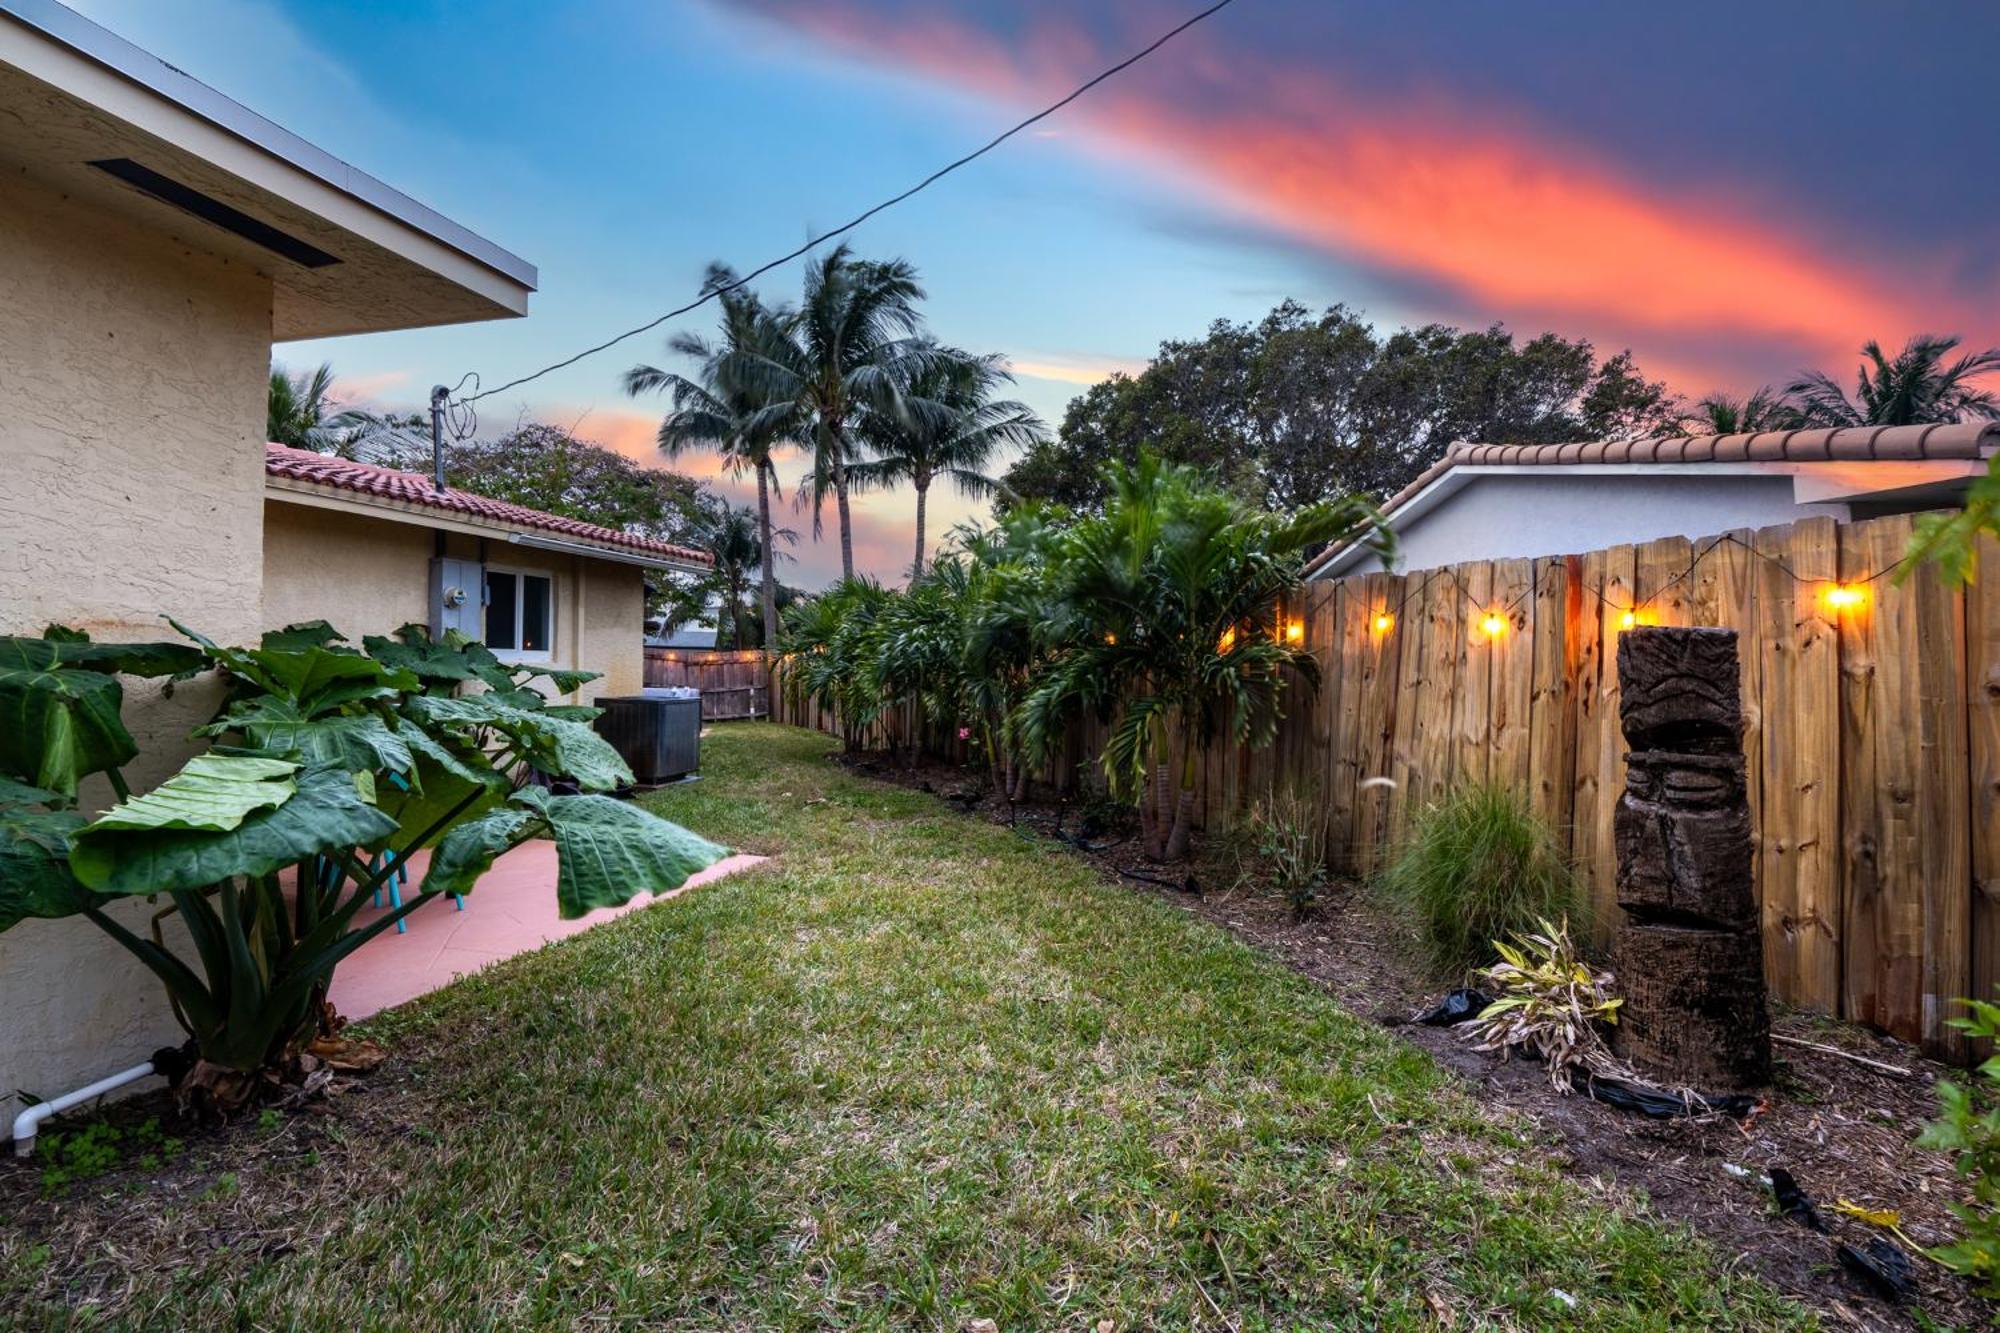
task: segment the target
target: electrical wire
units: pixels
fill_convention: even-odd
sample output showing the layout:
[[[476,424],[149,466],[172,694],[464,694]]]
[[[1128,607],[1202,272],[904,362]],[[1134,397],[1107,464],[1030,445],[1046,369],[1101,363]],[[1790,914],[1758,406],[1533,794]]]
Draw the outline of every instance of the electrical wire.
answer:
[[[801,257],[818,246],[855,229],[878,214],[918,194],[942,178],[980,158],[1008,140],[1071,104],[1095,87],[1140,62],[1190,28],[1232,4],[1235,0],[1218,0],[1178,24],[1129,57],[1097,74],[1060,99],[988,140],[979,147],[935,171],[911,187],[864,210],[855,217],[786,254],[761,265],[733,281],[706,289],[697,299],[562,360],[489,389],[478,390],[462,401],[466,409],[482,398],[509,390],[571,365],[657,327],[670,320],[689,313],[779,267]]]

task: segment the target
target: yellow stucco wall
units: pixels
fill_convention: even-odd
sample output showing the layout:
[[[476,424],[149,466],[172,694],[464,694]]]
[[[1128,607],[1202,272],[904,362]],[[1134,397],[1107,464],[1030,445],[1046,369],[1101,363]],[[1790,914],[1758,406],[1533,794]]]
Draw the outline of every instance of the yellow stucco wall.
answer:
[[[429,564],[436,547],[431,529],[342,509],[323,508],[274,498],[267,503],[264,548],[264,625],[270,627],[324,618],[355,642],[370,634],[390,634],[404,623],[429,621]],[[483,558],[492,566],[551,575],[555,603],[553,665],[605,673],[568,699],[586,703],[600,694],[635,693],[643,684],[643,574],[637,567],[487,540]],[[457,558],[481,558],[481,540],[465,533],[449,533],[445,553]]]
[[[261,623],[263,434],[272,301],[269,278],[85,209],[16,176],[0,182],[0,633],[37,633],[50,621],[75,625],[102,639],[172,638],[164,612],[224,640],[249,637]],[[26,921],[0,937],[0,1106],[16,1088],[51,1095],[117,1070],[177,1036],[156,980],[86,920]],[[141,685],[128,690],[126,721],[151,759],[129,772],[136,786],[154,782],[189,752],[187,732],[214,709],[215,695],[202,687],[183,688],[169,701]],[[137,901],[116,907],[128,922],[141,923],[152,908]],[[108,792],[95,783],[85,797],[101,803]]]

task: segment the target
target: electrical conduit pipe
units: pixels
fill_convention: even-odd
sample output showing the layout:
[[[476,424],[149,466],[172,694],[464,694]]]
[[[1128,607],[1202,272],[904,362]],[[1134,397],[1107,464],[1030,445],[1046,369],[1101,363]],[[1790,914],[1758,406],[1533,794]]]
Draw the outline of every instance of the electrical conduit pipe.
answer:
[[[39,1103],[21,1112],[14,1120],[12,1131],[15,1157],[26,1158],[32,1155],[41,1122],[48,1118],[72,1107],[154,1074],[156,1070],[153,1062],[149,1060],[46,1102]]]

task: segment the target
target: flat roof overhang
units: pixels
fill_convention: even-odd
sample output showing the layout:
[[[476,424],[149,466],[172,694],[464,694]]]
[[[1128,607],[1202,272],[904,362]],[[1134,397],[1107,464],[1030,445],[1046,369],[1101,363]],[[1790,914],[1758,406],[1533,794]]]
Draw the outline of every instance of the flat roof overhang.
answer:
[[[273,281],[273,338],[277,341],[462,323],[524,315],[538,276],[533,266],[276,125],[52,0],[0,0],[0,120],[15,127],[0,137],[0,171],[170,235],[190,247],[249,265]],[[234,228],[215,220],[235,214],[305,247],[275,243],[255,225]],[[182,188],[163,192],[132,183],[157,178]],[[338,262],[300,262],[315,251]],[[137,163],[137,172],[93,163]]]

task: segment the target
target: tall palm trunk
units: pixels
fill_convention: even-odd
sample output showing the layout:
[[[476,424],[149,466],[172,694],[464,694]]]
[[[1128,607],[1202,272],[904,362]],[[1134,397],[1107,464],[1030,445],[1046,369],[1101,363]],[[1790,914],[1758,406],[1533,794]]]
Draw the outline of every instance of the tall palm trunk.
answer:
[[[1181,780],[1170,832],[1165,846],[1165,859],[1169,862],[1179,862],[1187,857],[1190,843],[1197,768],[1195,747],[1191,736],[1184,738],[1186,752],[1183,760]]]
[[[761,459],[757,467],[759,520],[761,551],[761,601],[763,644],[767,659],[775,652],[778,632],[774,570],[773,536],[770,513],[769,490],[769,459]]]
[[[832,447],[829,471],[835,493],[843,574],[844,579],[852,580],[854,576],[851,523],[846,453],[847,448],[844,430],[837,424],[828,427]]]
[[[1166,859],[1166,844],[1171,831],[1169,821],[1171,782],[1168,762],[1163,753],[1155,763],[1151,779],[1142,795],[1142,831],[1145,837],[1145,852],[1148,859],[1157,861]]]
[[[914,481],[916,501],[915,522],[915,554],[911,575],[912,586],[922,576],[925,560],[926,534],[926,509],[929,478],[920,474]]]

